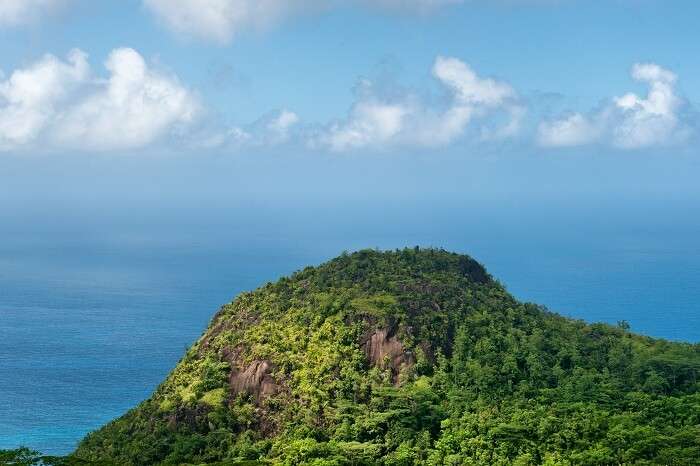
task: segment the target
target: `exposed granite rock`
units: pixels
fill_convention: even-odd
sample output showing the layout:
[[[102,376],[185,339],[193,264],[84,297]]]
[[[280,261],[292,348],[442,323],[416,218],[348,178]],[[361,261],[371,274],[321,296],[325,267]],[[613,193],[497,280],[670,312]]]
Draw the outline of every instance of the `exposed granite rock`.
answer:
[[[259,400],[274,395],[278,392],[280,387],[271,375],[274,369],[273,365],[270,361],[264,360],[256,360],[242,370],[232,368],[229,378],[229,385],[231,393],[235,395],[242,393],[246,393],[253,396]]]
[[[233,348],[227,347],[221,352],[221,357],[230,364],[231,370],[229,377],[229,390],[233,399],[237,395],[243,393],[253,396],[256,400],[260,401],[265,398],[272,396],[280,392],[281,386],[277,382],[272,375],[275,368],[274,364],[268,360],[255,360],[248,364],[244,363],[242,355],[244,352],[243,348],[237,347]]]
[[[394,383],[397,383],[399,374],[404,370],[411,367],[415,364],[415,358],[412,352],[406,350],[400,340],[387,328],[377,330],[368,336],[364,346],[365,353],[371,365],[383,369],[391,369]]]

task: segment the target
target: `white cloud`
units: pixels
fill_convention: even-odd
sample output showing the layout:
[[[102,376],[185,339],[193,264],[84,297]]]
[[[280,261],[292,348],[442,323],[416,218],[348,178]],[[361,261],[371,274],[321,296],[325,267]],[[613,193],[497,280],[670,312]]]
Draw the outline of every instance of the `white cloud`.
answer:
[[[158,138],[175,125],[190,123],[199,109],[197,100],[190,91],[183,87],[175,77],[163,75],[149,68],[143,58],[133,49],[124,48],[113,50],[105,64],[110,74],[109,79],[97,87],[97,90],[68,108],[57,122],[54,135],[60,142],[73,146],[77,144],[85,148],[108,150],[132,148],[145,146]]]
[[[394,102],[382,101],[372,94],[372,83],[364,79],[361,85],[363,95],[353,106],[347,120],[331,124],[322,134],[314,138],[312,145],[328,146],[331,150],[339,151],[372,145],[379,145],[389,143],[400,134],[406,123],[406,119],[416,112],[414,104],[409,101]]]
[[[432,147],[449,144],[463,135],[473,120],[486,117],[494,113],[505,113],[509,120],[503,128],[494,129],[482,127],[482,136],[492,139],[513,136],[519,129],[519,123],[525,109],[518,104],[517,94],[509,85],[492,79],[479,77],[469,66],[455,58],[438,57],[433,67],[433,76],[448,92],[449,98],[445,105],[431,104],[411,93],[407,93],[397,96],[385,96],[376,90],[372,82],[366,80],[361,83],[356,101],[345,120],[330,124],[311,139],[311,145],[317,147],[327,147],[334,151],[343,151],[371,146],[382,147],[393,145],[415,145]]]
[[[56,117],[60,111],[59,107],[66,102],[74,90],[87,82],[90,72],[86,55],[79,50],[72,50],[64,62],[51,55],[47,55],[29,67],[14,71],[8,79],[0,82],[0,150],[7,150],[25,145],[35,140],[39,135]]]
[[[79,50],[72,51],[65,62],[49,54],[33,65],[15,71],[5,80],[0,82],[0,150],[7,151],[24,149],[40,144],[43,149],[67,148],[85,150],[107,150],[139,148],[152,143],[179,124],[187,124],[193,120],[199,108],[198,99],[174,77],[152,69],[134,49],[123,48],[112,51],[105,65],[110,77],[106,79],[94,76],[87,61],[87,55]]]
[[[289,17],[309,12],[356,5],[374,9],[385,9],[406,12],[412,11],[427,12],[445,6],[462,3],[464,0],[143,0],[144,6],[154,14],[156,18],[175,33],[194,38],[226,44],[242,31],[263,29],[280,22]]]
[[[515,92],[509,85],[490,79],[480,79],[469,66],[455,58],[438,57],[433,68],[434,76],[454,91],[456,100],[462,104],[469,105],[499,106],[507,99],[515,96]]]
[[[0,0],[0,26],[5,25],[14,26],[30,22],[35,20],[41,15],[52,12],[64,4],[67,0]]]
[[[631,93],[611,99],[603,108],[588,115],[575,113],[561,119],[540,123],[538,130],[538,140],[541,145],[549,147],[576,146],[594,143],[608,144],[623,149],[637,149],[680,142],[688,137],[691,131],[690,127],[680,117],[683,107],[687,105],[678,95],[675,88],[677,78],[675,74],[655,64],[634,64],[631,74],[634,80],[648,84],[650,92],[644,97]]]
[[[227,148],[231,149],[250,148],[271,147],[289,142],[296,134],[295,130],[300,122],[300,117],[295,113],[286,109],[272,112],[260,118],[251,124],[244,126],[236,126],[222,130],[215,131],[206,128],[203,135],[194,135],[193,146],[211,149],[218,149]]]
[[[161,21],[176,33],[221,43],[227,43],[242,30],[263,28],[273,24],[288,16],[313,7],[315,3],[324,4],[328,2],[315,2],[311,0],[143,0],[144,5]]]
[[[274,138],[275,142],[284,142],[289,138],[291,129],[299,123],[300,119],[297,114],[285,109],[275,115],[265,123],[265,128],[270,135]]]
[[[538,139],[540,144],[547,147],[566,147],[584,145],[600,139],[601,131],[596,124],[583,115],[578,113],[574,113],[564,118],[548,122],[542,122],[538,128]]]
[[[676,95],[675,86],[677,78],[675,74],[654,64],[636,64],[632,71],[632,76],[635,80],[648,83],[650,87],[648,95],[643,99],[632,92],[614,100],[617,111],[622,117],[619,123],[614,129],[613,140],[615,145],[625,148],[636,148],[673,142],[685,131],[678,117],[678,113],[683,103],[682,99]]]

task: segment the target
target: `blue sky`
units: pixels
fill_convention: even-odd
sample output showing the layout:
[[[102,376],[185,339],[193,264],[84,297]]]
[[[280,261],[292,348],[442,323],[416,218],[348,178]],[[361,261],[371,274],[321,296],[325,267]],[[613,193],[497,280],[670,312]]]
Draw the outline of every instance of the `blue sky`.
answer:
[[[212,208],[218,217],[262,205],[299,209],[306,206],[351,203],[411,211],[413,205],[439,204],[455,206],[455,215],[466,215],[467,206],[482,202],[505,215],[576,215],[577,209],[604,205],[623,219],[628,211],[687,212],[700,198],[698,141],[700,97],[699,33],[695,23],[700,14],[698,2],[647,0],[592,1],[364,0],[327,1],[231,0],[4,0],[0,6],[0,210],[5,220],[43,222],[47,213],[65,212],[77,226],[88,215],[141,212],[145,218],[157,218],[165,210]]]
[[[0,68],[4,73],[5,96],[0,97],[0,146],[6,154],[72,151],[103,152],[258,152],[276,145],[318,152],[393,152],[421,148],[428,151],[469,148],[470,152],[492,151],[501,144],[517,144],[524,150],[542,149],[555,154],[584,146],[613,151],[692,150],[697,125],[696,103],[700,98],[700,67],[694,18],[700,16],[698,2],[643,0],[595,1],[539,1],[515,0],[502,2],[433,0],[333,1],[155,0],[102,1],[70,0],[16,0],[0,8]],[[113,53],[128,50],[115,59],[126,70],[134,66],[133,59],[142,60],[147,75],[128,96],[137,100],[148,86],[165,86],[167,93],[186,92],[176,103],[158,95],[142,109],[127,108],[121,116],[105,117],[105,112],[119,112],[113,101],[101,99],[109,90],[103,82],[110,74],[103,65]],[[11,88],[12,75],[39,66],[49,53],[58,64],[70,66],[71,49],[84,52],[83,74],[35,84],[66,89],[61,97],[50,96],[19,110],[8,108],[21,91]],[[30,111],[44,120],[26,134],[2,134],[2,114],[13,123]],[[132,111],[157,122],[136,138],[126,119]],[[462,71],[451,84],[435,74],[440,56],[453,66],[442,74]],[[490,82],[504,87],[505,94],[487,103],[481,98]],[[648,93],[656,87],[662,101],[654,101]],[[630,95],[627,107],[614,100]],[[635,63],[646,67],[634,75]],[[97,113],[105,120],[94,124]]]

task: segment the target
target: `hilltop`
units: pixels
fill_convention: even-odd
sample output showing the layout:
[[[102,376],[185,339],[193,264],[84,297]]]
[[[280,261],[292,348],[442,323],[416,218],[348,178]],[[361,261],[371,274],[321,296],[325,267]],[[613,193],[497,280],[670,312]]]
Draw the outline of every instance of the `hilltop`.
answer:
[[[421,464],[442,465],[697,464],[700,457],[700,346],[654,339],[630,333],[628,325],[591,324],[561,317],[537,305],[518,302],[472,258],[440,250],[416,248],[386,252],[367,250],[342,255],[320,266],[308,268],[240,296],[217,312],[208,328],[149,399],[125,415],[84,438],[72,458],[124,465],[183,464],[228,464],[402,465]]]

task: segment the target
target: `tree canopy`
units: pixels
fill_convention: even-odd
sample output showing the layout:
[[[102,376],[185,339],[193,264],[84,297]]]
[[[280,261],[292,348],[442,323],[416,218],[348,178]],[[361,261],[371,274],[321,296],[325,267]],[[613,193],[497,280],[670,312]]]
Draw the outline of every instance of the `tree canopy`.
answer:
[[[603,465],[636,464],[681,465],[700,464],[700,345],[665,341],[632,334],[626,321],[614,326],[566,319],[537,305],[518,302],[472,258],[440,250],[415,248],[385,252],[366,250],[344,255],[318,267],[308,268],[240,296],[220,309],[201,338],[188,350],[175,369],[149,399],[120,418],[84,438],[71,459],[123,465],[232,464],[345,465]]]

